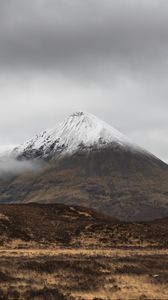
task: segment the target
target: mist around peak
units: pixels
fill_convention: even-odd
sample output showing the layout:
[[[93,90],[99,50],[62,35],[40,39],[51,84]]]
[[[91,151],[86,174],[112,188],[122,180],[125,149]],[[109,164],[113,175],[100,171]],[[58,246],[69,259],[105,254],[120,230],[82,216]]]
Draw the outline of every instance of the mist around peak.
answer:
[[[4,157],[0,158],[0,179],[8,179],[14,177],[12,176],[16,176],[24,174],[28,172],[34,172],[38,171],[43,167],[44,163],[44,162],[42,163],[41,161],[37,160],[31,161],[33,160],[18,160],[15,158],[11,156],[7,157]]]

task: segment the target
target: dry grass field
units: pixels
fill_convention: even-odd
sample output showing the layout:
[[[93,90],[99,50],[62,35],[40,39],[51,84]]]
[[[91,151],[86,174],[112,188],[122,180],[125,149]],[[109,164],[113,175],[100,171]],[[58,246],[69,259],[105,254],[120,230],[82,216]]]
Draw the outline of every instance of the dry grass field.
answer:
[[[168,300],[168,219],[145,223],[126,223],[98,214],[91,210],[79,207],[60,205],[0,205],[0,300],[102,300]]]
[[[81,300],[85,299],[90,300],[108,300],[112,299],[116,300],[128,300],[132,299],[137,300],[156,299],[161,300],[168,299],[168,250],[132,250],[116,249],[110,250],[94,249],[63,249],[30,249],[0,250],[0,299],[13,299],[17,300],[21,299],[52,300],[71,300],[75,299]]]

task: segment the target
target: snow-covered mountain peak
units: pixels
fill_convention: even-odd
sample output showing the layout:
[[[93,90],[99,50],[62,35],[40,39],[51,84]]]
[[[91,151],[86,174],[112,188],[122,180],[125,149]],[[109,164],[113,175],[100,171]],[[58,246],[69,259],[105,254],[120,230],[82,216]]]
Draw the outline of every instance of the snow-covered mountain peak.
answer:
[[[69,116],[72,117],[80,117],[85,115],[89,113],[80,112],[76,112],[71,115]]]
[[[86,150],[90,150],[94,148],[102,148],[108,146],[117,145],[120,147],[130,147],[134,148],[135,146],[131,144],[128,138],[112,127],[92,114],[85,112],[75,112],[68,117],[62,122],[58,124],[53,128],[45,131],[31,139],[22,145],[16,148],[14,152],[16,156],[23,156],[28,158],[41,157],[47,157],[56,158],[63,155],[68,154],[72,154],[78,151]]]
[[[102,142],[106,143],[115,141],[117,142],[124,143],[128,142],[128,139],[122,134],[118,131],[113,128],[109,125],[95,116],[89,113],[85,112],[76,112],[67,118],[57,127],[50,131],[57,133],[58,127],[64,137],[65,137],[66,134],[66,139],[73,139],[75,143],[82,143],[87,146],[90,146],[96,143],[98,143],[97,144]]]

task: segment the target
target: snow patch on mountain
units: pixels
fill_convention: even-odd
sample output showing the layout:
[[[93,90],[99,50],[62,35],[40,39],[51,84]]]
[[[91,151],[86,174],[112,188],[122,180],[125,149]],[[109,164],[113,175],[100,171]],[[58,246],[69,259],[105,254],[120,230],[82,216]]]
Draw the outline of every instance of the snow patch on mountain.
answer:
[[[56,158],[60,156],[68,154],[72,154],[78,151],[93,149],[94,148],[99,149],[108,146],[112,145],[116,145],[121,148],[130,148],[135,151],[139,148],[130,142],[131,141],[124,135],[106,123],[95,116],[89,113],[80,112],[76,112],[57,125],[53,128],[45,131],[36,136],[13,150],[14,155],[19,157],[23,156],[27,158],[47,157]]]

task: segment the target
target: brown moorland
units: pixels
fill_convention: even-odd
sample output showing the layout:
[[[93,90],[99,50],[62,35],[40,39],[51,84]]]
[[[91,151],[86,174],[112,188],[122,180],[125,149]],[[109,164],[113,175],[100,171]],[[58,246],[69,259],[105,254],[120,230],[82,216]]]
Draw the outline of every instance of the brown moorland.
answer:
[[[152,222],[134,223],[121,222],[116,219],[110,218],[86,208],[56,204],[47,205],[43,204],[0,205],[0,299],[27,300],[99,300],[167,300],[168,282],[168,234],[167,230],[168,219],[157,220]]]

